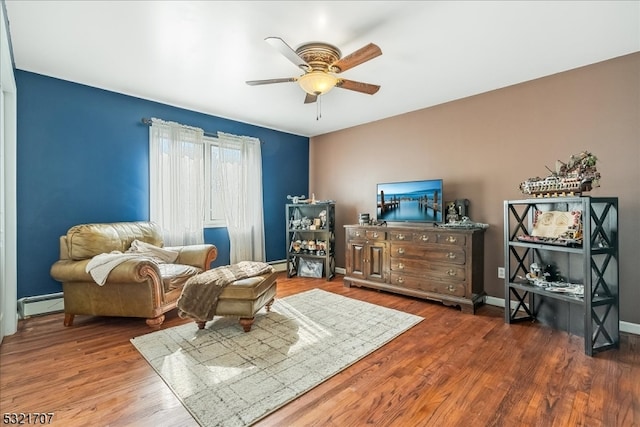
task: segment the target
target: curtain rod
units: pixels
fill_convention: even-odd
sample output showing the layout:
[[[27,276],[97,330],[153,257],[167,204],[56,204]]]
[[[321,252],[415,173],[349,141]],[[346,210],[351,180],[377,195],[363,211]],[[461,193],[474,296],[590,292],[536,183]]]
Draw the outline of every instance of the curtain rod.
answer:
[[[214,138],[218,138],[218,134],[216,133],[212,133],[204,131],[203,130],[203,135],[209,137]],[[141,120],[142,123],[146,125],[151,126],[152,122],[153,121],[149,118],[144,118],[144,116]],[[260,145],[264,144],[264,141],[260,140]]]
[[[216,133],[205,132],[207,131],[203,132],[204,136],[216,138],[218,137],[218,134]],[[142,118],[141,121],[144,124],[149,126],[152,124],[152,120],[148,118]]]

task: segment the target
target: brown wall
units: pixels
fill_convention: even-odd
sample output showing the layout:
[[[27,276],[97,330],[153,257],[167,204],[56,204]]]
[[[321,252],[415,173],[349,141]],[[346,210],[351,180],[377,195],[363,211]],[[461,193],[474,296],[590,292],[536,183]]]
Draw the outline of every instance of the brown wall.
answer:
[[[640,52],[596,64],[456,101],[312,138],[310,152],[310,190],[318,199],[335,199],[337,220],[337,267],[344,267],[344,225],[357,223],[359,212],[370,212],[375,217],[376,183],[381,182],[435,178],[444,178],[444,200],[466,198],[470,200],[470,215],[472,220],[489,224],[485,244],[485,289],[489,295],[504,299],[503,281],[497,278],[497,268],[503,265],[503,200],[523,198],[517,185],[528,177],[549,175],[545,166],[553,168],[557,159],[567,161],[570,155],[586,150],[598,156],[598,169],[602,176],[601,187],[591,192],[593,196],[619,196],[620,240],[621,321],[640,324],[640,283],[638,276],[640,237]]]

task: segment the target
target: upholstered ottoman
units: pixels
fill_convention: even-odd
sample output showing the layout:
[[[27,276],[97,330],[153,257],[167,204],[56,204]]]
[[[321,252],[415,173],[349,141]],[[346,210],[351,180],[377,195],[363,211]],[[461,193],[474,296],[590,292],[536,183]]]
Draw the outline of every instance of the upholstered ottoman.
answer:
[[[249,332],[255,319],[255,314],[264,306],[268,312],[275,299],[277,284],[277,273],[273,272],[266,274],[247,278],[235,281],[225,287],[218,299],[215,315],[220,316],[236,316],[240,318],[239,321],[245,332]],[[203,329],[206,323],[205,321],[196,321],[199,329]]]

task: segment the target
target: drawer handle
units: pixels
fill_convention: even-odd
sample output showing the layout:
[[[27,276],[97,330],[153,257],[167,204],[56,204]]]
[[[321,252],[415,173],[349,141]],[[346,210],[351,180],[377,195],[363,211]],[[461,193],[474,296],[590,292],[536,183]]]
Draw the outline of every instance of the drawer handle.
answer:
[[[397,282],[398,283],[402,284],[403,282],[404,284],[404,280],[403,277],[398,277]]]
[[[405,267],[403,263],[399,263],[398,265],[398,269],[402,270]]]
[[[360,237],[361,235],[359,231],[356,231],[355,234],[356,237]]]
[[[421,240],[425,242],[429,241],[429,238],[431,238],[427,235],[422,235]]]
[[[397,236],[398,240],[403,240],[405,239],[405,235],[403,234],[398,234]]]
[[[450,268],[447,272],[448,275],[451,276],[456,276],[456,274],[455,270],[451,269]]]
[[[457,237],[452,236],[448,236],[446,239],[447,242],[454,243],[457,241]]]
[[[447,254],[447,258],[450,259],[454,259],[458,256],[454,253],[450,252]]]
[[[451,285],[450,284],[447,288],[450,292],[454,292],[455,290],[455,286]]]
[[[397,252],[400,254],[404,254],[405,253],[405,249],[401,247],[402,248],[398,248]]]
[[[378,236],[378,232],[374,232],[373,235],[374,238],[377,238]]]

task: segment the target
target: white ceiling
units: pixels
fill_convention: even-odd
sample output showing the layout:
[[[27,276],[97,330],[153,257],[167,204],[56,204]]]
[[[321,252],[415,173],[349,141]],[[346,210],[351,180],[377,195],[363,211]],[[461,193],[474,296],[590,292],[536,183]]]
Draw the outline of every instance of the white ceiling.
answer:
[[[405,113],[635,52],[640,51],[640,2],[636,1],[368,1],[295,1],[45,1],[5,0],[16,68],[304,136],[314,136]],[[383,55],[342,73],[343,78],[382,85],[377,95],[367,95],[338,88],[322,97],[322,117],[316,121],[316,104],[303,104],[304,93],[295,82],[249,87],[244,81],[299,76],[302,72],[263,39],[270,36],[282,37],[293,49],[308,41],[323,41],[339,46],[344,56],[372,42],[380,46]]]

